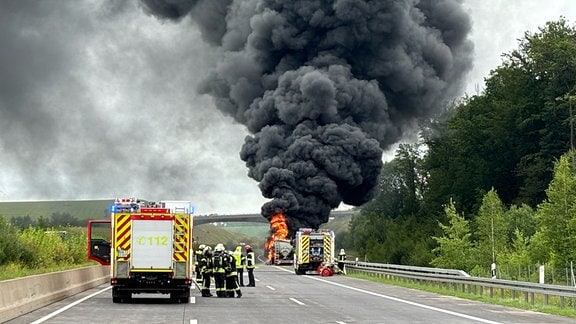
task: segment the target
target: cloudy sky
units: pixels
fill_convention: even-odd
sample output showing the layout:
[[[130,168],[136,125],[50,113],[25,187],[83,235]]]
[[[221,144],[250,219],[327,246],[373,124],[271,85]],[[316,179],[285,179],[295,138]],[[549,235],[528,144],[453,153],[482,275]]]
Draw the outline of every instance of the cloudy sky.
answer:
[[[257,213],[264,202],[257,183],[247,176],[248,170],[238,155],[248,131],[216,108],[211,97],[197,94],[198,85],[218,63],[218,51],[204,41],[194,23],[187,17],[178,22],[163,20],[145,13],[137,1],[3,0],[0,4],[0,91],[0,201],[86,199],[100,199],[121,196],[134,196],[152,200],[184,199],[193,201],[199,213]],[[483,83],[483,78],[501,62],[501,54],[516,48],[525,31],[535,31],[546,22],[563,16],[573,25],[576,21],[576,1],[504,0],[465,0],[462,6],[472,19],[470,38],[475,47],[473,66],[461,91],[472,95]]]

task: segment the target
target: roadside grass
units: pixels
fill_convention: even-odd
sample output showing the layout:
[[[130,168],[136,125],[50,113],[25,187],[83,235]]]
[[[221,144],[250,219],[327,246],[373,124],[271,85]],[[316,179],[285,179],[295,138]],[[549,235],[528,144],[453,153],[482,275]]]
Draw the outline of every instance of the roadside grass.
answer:
[[[424,291],[471,300],[532,311],[568,317],[576,318],[576,309],[575,300],[564,299],[565,306],[560,308],[560,297],[549,296],[547,306],[545,303],[544,297],[540,295],[536,295],[533,303],[525,298],[523,294],[517,295],[514,299],[510,290],[504,290],[501,294],[500,290],[491,297],[486,291],[482,295],[456,290],[451,287],[434,285],[436,286],[418,284],[370,276],[363,274],[354,273],[347,276],[371,281]]]
[[[66,264],[56,265],[44,268],[27,268],[15,263],[0,266],[0,281],[14,279],[29,276],[48,273],[74,269],[80,268],[88,266],[97,265],[98,263],[90,261],[86,261],[85,263],[77,264]]]

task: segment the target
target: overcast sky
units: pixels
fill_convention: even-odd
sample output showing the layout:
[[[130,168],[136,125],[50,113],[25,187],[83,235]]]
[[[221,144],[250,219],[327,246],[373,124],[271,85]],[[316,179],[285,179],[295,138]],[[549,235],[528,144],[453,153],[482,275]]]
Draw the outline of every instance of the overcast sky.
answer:
[[[94,199],[133,196],[151,200],[192,200],[200,214],[255,213],[265,201],[239,155],[247,130],[216,109],[210,96],[197,94],[197,85],[217,63],[216,50],[203,41],[193,23],[188,18],[178,22],[163,21],[144,13],[136,1],[18,0],[10,1],[2,0],[0,4],[0,80],[0,201]],[[474,44],[474,66],[462,91],[473,95],[491,70],[501,63],[501,54],[516,48],[525,31],[534,32],[546,22],[564,16],[572,26],[576,20],[576,1],[566,0],[466,0],[463,5],[472,20],[471,40]]]

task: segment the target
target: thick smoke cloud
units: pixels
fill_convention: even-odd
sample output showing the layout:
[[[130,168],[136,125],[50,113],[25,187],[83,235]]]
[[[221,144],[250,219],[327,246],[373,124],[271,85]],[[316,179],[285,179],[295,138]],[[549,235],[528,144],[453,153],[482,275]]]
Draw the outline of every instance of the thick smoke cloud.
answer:
[[[194,90],[209,66],[213,66],[212,50],[202,39],[198,28],[190,29],[190,22],[167,23],[145,13],[138,1],[97,0],[93,1],[61,0],[55,1],[1,0],[0,8],[0,200],[41,200],[108,199],[120,196],[132,196],[152,200],[190,199],[196,204],[198,213],[250,213],[265,200],[260,195],[256,184],[245,176],[245,167],[234,153],[242,146],[246,130],[215,109],[209,96],[197,94]]]
[[[262,208],[263,216],[268,217],[279,211],[286,213],[291,231],[303,226],[316,227],[328,220],[329,211],[342,203],[360,205],[372,199],[381,167],[382,152],[412,130],[419,119],[431,116],[442,106],[445,100],[458,93],[464,75],[471,67],[472,46],[467,37],[470,30],[470,21],[457,0],[377,0],[328,0],[284,1],[280,0],[194,1],[157,1],[143,1],[149,11],[162,18],[179,19],[189,13],[203,31],[203,38],[220,50],[221,58],[217,66],[200,86],[200,92],[212,95],[218,108],[248,128],[252,135],[247,137],[240,153],[249,170],[249,176],[259,182],[263,196],[270,199]]]

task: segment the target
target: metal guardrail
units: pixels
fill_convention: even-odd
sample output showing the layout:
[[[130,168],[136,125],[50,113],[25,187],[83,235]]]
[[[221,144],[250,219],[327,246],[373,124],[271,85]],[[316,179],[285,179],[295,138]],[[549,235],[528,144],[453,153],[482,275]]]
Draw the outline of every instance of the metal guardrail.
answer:
[[[490,297],[494,297],[494,290],[500,290],[500,297],[504,298],[506,291],[510,291],[512,299],[517,299],[519,292],[523,294],[526,302],[535,303],[535,295],[540,295],[544,296],[544,304],[549,305],[549,296],[555,296],[559,298],[559,304],[562,308],[568,304],[576,308],[576,287],[545,284],[498,279],[475,277],[469,276],[466,272],[457,270],[395,265],[372,263],[346,261],[346,273],[363,273],[372,276],[395,280],[399,279],[412,282],[419,284],[437,284],[442,287],[464,292],[483,295],[485,287],[488,289]]]

